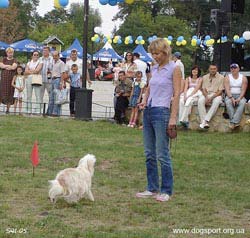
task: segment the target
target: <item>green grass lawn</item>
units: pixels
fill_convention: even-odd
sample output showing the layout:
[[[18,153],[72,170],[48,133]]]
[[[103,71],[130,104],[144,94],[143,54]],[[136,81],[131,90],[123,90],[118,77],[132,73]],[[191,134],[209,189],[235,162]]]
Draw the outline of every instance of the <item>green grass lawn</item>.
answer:
[[[144,190],[146,185],[145,169],[142,139],[142,131],[119,126],[102,121],[94,122],[87,122],[63,119],[37,118],[30,118],[14,116],[0,116],[0,237],[57,238],[61,237],[70,238],[125,238],[208,237],[250,237],[250,133],[223,134],[219,133],[179,132],[177,144],[172,145],[174,176],[174,196],[168,203],[159,203],[152,199],[141,200],[135,199],[135,193]],[[70,167],[76,167],[77,161],[87,153],[93,153],[97,158],[93,186],[94,202],[82,199],[79,203],[70,205],[60,199],[54,206],[48,199],[48,180],[53,179],[59,170]],[[36,170],[33,179],[30,155],[34,140],[39,140],[40,163]],[[177,234],[175,229],[186,229],[187,234]],[[211,235],[200,235],[212,228]]]

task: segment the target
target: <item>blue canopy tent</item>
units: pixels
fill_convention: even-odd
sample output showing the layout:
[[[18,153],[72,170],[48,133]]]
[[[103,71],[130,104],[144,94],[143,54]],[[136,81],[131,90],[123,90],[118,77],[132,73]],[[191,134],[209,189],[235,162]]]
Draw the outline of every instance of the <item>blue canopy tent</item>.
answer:
[[[144,48],[140,43],[134,50],[133,53],[137,53],[140,54],[140,59],[144,61],[145,62],[152,62],[153,60],[148,54]]]
[[[26,52],[31,52],[36,51],[34,50],[41,51],[43,46],[43,45],[30,39],[23,39],[25,40],[21,40],[13,43],[9,46],[12,47],[15,51]]]
[[[117,54],[113,48],[110,43],[106,42],[106,43],[103,47],[102,49],[101,49],[93,55],[93,60],[108,61],[111,59],[113,60],[111,61],[117,61],[122,59],[122,57]]]
[[[76,37],[70,47],[65,50],[66,51],[61,52],[62,57],[65,58],[69,57],[71,53],[71,52],[73,49],[77,50],[78,54],[78,57],[81,58],[82,58],[83,53],[83,49],[78,39]],[[89,54],[87,54],[87,57],[89,58],[92,56]]]
[[[0,50],[3,50],[8,48],[9,46],[7,43],[0,41]]]

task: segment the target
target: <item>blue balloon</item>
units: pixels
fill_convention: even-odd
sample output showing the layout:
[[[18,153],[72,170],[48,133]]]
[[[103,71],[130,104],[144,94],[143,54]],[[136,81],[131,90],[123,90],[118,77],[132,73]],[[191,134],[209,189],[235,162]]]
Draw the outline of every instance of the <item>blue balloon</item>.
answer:
[[[177,39],[177,41],[181,42],[185,39],[184,38],[183,36],[179,36]]]
[[[62,7],[66,7],[68,5],[69,1],[67,0],[59,0],[59,3]]]
[[[225,42],[228,40],[227,37],[228,36],[222,36],[221,39],[224,43]]]
[[[157,38],[157,36],[155,34],[153,37],[153,40],[156,40]]]
[[[143,37],[142,36],[138,36],[137,39],[139,41],[143,40]]]
[[[170,36],[168,36],[168,40],[171,41],[173,40],[173,38],[170,34]]]
[[[114,6],[117,4],[117,0],[109,0],[109,5]]]
[[[95,43],[99,43],[100,42],[100,38],[97,38],[95,41]]]
[[[131,38],[129,41],[129,44],[133,44],[133,40]]]
[[[9,6],[9,0],[1,0],[0,3],[0,8],[8,8]]]
[[[120,38],[117,43],[120,44],[122,43],[122,40]]]
[[[124,0],[117,0],[117,3],[124,3]]]
[[[108,4],[109,0],[99,0],[99,2],[101,5],[105,5]]]
[[[148,37],[148,41],[150,44],[153,40],[153,38],[152,37]]]
[[[246,43],[245,42],[245,39],[242,37],[239,38],[239,43],[242,44]]]
[[[205,38],[205,40],[210,40],[211,39],[210,35],[206,35]]]
[[[197,40],[199,38],[195,35],[191,38]]]
[[[199,39],[197,39],[196,44],[199,45],[201,44],[201,40]]]

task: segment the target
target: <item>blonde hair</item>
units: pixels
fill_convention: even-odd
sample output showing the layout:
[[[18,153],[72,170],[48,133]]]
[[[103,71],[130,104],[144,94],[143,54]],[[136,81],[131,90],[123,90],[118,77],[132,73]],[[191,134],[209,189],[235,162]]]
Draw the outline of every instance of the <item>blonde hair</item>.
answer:
[[[14,52],[14,49],[10,47],[9,47],[5,50],[7,54],[9,52]]]
[[[165,39],[161,38],[159,38],[151,42],[148,48],[148,51],[151,53],[160,51],[164,53],[167,57],[169,62],[171,59],[172,55],[172,51],[170,46]]]

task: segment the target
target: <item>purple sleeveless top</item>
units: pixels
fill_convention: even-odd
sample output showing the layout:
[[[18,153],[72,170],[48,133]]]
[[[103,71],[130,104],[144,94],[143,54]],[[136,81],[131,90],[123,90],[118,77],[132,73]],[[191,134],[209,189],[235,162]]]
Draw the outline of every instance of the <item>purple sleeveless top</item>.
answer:
[[[171,99],[173,95],[173,72],[176,66],[174,61],[170,61],[169,63],[164,66],[159,70],[159,65],[156,65],[152,67],[152,77],[149,82],[150,91],[147,103],[148,106],[151,105],[151,107],[163,107],[170,108]]]

